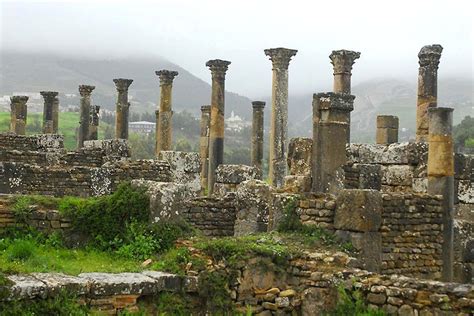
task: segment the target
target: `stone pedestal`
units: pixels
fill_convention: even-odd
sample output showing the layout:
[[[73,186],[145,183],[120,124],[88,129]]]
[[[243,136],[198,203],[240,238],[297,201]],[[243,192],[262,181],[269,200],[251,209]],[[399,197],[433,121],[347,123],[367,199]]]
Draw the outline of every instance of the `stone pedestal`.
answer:
[[[91,107],[90,121],[89,134],[89,140],[98,140],[98,134],[99,118],[100,106],[95,105]]]
[[[26,135],[27,110],[27,106],[28,96],[10,96],[11,104],[11,112],[10,131],[18,135]]]
[[[284,178],[286,174],[287,140],[288,101],[288,69],[291,58],[296,55],[297,50],[282,48],[265,49],[264,54],[268,56],[272,62],[272,106],[270,132],[269,171],[269,180],[271,185],[275,187],[282,187],[284,184]]]
[[[43,130],[42,130],[44,134],[50,134],[57,133],[57,123],[56,125],[56,129],[55,131],[54,117],[56,113],[54,109],[58,94],[58,92],[48,91],[41,91],[40,93],[44,99],[43,118]]]
[[[115,129],[115,138],[120,139],[128,139],[128,130],[129,108],[130,104],[128,101],[128,89],[134,80],[130,79],[126,79],[120,78],[118,79],[113,79],[118,93],[117,98],[116,106]]]
[[[318,192],[326,192],[335,193],[344,188],[342,167],[346,164],[347,159],[346,154],[346,144],[345,137],[349,128],[349,114],[353,109],[354,96],[347,94],[325,93],[321,93],[313,95],[313,133],[312,176],[312,190]]]
[[[442,256],[443,264],[443,271],[442,275],[444,281],[451,281],[453,272],[452,268],[453,262],[453,221],[454,199],[454,158],[452,132],[453,108],[430,108],[428,112],[429,123],[428,148],[428,165],[427,169],[428,177],[428,194],[443,195],[443,252]]]
[[[231,62],[217,59],[215,60],[210,60],[205,64],[211,69],[212,79],[211,106],[209,150],[208,186],[208,195],[210,196],[213,192],[216,174],[215,173],[218,166],[223,163],[224,147],[224,133],[225,95],[225,74]]]
[[[251,165],[256,167],[263,171],[262,169],[263,151],[263,145],[264,123],[264,112],[265,102],[261,101],[253,101],[252,104],[253,109],[252,130],[251,155]]]
[[[173,115],[172,106],[172,86],[174,78],[178,75],[178,71],[161,70],[154,73],[159,76],[160,80],[160,105],[159,109],[160,113],[159,118],[157,121],[157,142],[156,155],[161,151],[168,151],[172,149],[172,113]]]
[[[416,138],[417,142],[425,142],[427,141],[429,125],[428,120],[428,109],[437,106],[437,75],[438,67],[441,55],[443,49],[441,45],[434,44],[436,45],[429,45],[422,47],[418,55],[419,59],[418,90],[417,102],[416,133]]]
[[[382,144],[386,145],[398,142],[398,138],[399,120],[397,116],[385,115],[379,115],[377,117],[376,144]]]
[[[201,171],[201,187],[203,192],[207,189],[208,181],[208,176],[209,154],[209,146],[210,124],[210,117],[211,105],[206,105],[201,107],[200,135],[200,149]]]
[[[329,57],[333,66],[334,75],[333,92],[338,93],[351,94],[351,85],[352,67],[356,59],[360,58],[360,53],[358,52],[346,50],[336,50],[338,51],[333,51]],[[347,143],[350,143],[350,128],[347,131]],[[349,114],[348,121],[350,126],[350,111]]]
[[[90,120],[91,98],[91,94],[95,87],[96,86],[84,85],[79,85],[79,92],[81,96],[80,105],[80,123],[78,134],[77,144],[77,148],[83,148],[84,141],[88,140],[89,134]]]

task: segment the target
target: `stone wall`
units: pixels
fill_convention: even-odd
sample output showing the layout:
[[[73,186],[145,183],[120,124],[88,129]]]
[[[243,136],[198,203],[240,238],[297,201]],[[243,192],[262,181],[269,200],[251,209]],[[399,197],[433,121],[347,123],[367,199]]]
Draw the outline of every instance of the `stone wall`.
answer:
[[[252,180],[260,180],[262,176],[260,169],[254,166],[222,164],[217,167],[216,172],[216,181],[214,185],[214,194],[218,196],[224,196],[228,193],[235,192],[239,184],[245,181]]]
[[[41,134],[30,136],[21,135],[17,135],[13,133],[0,133],[0,150],[9,150],[32,151],[55,151],[64,148],[64,139],[62,135],[50,134]]]
[[[315,225],[322,228],[326,229],[330,231],[334,231],[334,213],[336,208],[336,204],[335,197],[329,194],[306,194],[301,196],[296,211],[302,223],[308,225]]]

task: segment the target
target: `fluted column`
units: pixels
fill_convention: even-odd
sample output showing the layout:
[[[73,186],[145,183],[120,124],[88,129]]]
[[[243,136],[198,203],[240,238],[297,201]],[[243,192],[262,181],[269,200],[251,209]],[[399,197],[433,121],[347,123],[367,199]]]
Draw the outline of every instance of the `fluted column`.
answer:
[[[117,91],[118,92],[116,105],[115,124],[115,138],[120,139],[128,139],[128,131],[129,109],[130,104],[128,101],[128,89],[134,80],[130,79],[126,79],[120,78],[118,79],[113,79],[114,84],[115,83]]]
[[[96,86],[79,85],[79,93],[81,96],[81,105],[79,109],[80,113],[79,132],[77,138],[77,148],[82,148],[84,145],[84,141],[89,138],[89,132],[91,105],[91,94],[95,87]]]
[[[201,187],[203,192],[207,189],[208,183],[209,148],[210,123],[210,117],[211,105],[206,105],[201,107],[200,135],[200,148],[201,170]]]
[[[384,144],[386,145],[398,142],[399,118],[397,116],[387,115],[378,115],[376,122],[377,126],[376,135],[376,144]]]
[[[320,93],[313,96],[313,133],[312,174],[312,189],[316,192],[324,192],[335,193],[344,188],[344,176],[342,168],[346,163],[346,145],[344,138],[349,128],[348,113],[353,110],[354,96],[349,94],[335,93]]]
[[[96,105],[91,107],[90,120],[89,135],[88,140],[97,140],[98,138],[99,117],[100,110],[100,106]]]
[[[286,159],[287,153],[287,132],[288,128],[287,124],[288,116],[288,69],[291,58],[296,55],[297,50],[282,48],[264,49],[265,55],[269,56],[272,63],[272,110],[271,114],[269,164],[269,176],[270,184],[276,187],[281,187],[284,183],[284,178],[286,174],[287,163]]]
[[[29,98],[28,96],[10,96],[11,104],[11,114],[10,131],[18,135],[26,135],[27,110],[27,102]]]
[[[443,49],[441,45],[434,44],[436,45],[429,45],[422,47],[418,55],[419,61],[418,87],[416,121],[416,142],[425,142],[427,141],[429,126],[428,113],[428,109],[437,106],[437,77],[438,67],[441,55]]]
[[[453,263],[453,220],[454,198],[454,154],[452,133],[453,115],[453,108],[430,108],[428,111],[429,127],[428,142],[428,164],[427,168],[428,178],[428,194],[443,195],[443,252],[442,254],[443,268],[442,276],[444,281],[452,281],[453,273],[452,265]]]
[[[161,151],[168,151],[172,149],[172,113],[173,115],[172,106],[172,86],[174,78],[178,75],[178,71],[161,70],[154,73],[159,76],[160,80],[160,105],[159,109],[160,113],[158,123],[157,121],[158,126],[157,130],[159,136],[157,144],[157,154]]]
[[[43,133],[46,134],[50,134],[58,132],[54,130],[54,107],[58,94],[58,92],[48,91],[41,91],[40,93],[42,96],[44,100],[43,117]]]
[[[263,143],[264,121],[264,112],[265,102],[261,101],[253,101],[252,104],[253,109],[252,130],[251,155],[251,164],[257,167],[262,171],[263,149]]]
[[[347,50],[336,50],[338,51],[333,51],[329,57],[333,66],[333,73],[334,77],[333,86],[333,92],[338,93],[351,94],[351,85],[352,67],[355,62],[360,56],[360,52],[351,51]],[[346,139],[347,143],[350,143],[350,112],[348,112],[349,118],[348,116],[349,127],[347,131]]]
[[[224,149],[224,128],[225,100],[225,77],[227,69],[231,62],[223,60],[216,59],[214,60],[209,60],[206,64],[211,71],[212,79],[210,128],[209,149],[208,185],[208,195],[210,196],[213,192],[215,180],[215,172],[218,166],[223,163]]]

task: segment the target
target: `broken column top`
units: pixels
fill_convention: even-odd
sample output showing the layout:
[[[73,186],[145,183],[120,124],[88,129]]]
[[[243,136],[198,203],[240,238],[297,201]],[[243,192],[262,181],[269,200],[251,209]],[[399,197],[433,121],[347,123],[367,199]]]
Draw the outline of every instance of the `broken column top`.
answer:
[[[27,96],[11,96],[10,99],[12,103],[26,103],[28,101],[29,97]]]
[[[391,128],[398,129],[399,123],[399,119],[397,116],[389,115],[378,115],[376,120],[377,124],[377,128]]]
[[[168,85],[172,84],[172,83],[174,79],[178,74],[178,72],[177,71],[163,70],[158,70],[160,71],[155,71],[155,73],[160,79],[160,84]]]
[[[336,50],[331,53],[329,57],[333,66],[334,70],[334,74],[343,73],[351,73],[352,67],[355,62],[355,60],[359,58],[361,53],[359,52],[347,50]]]
[[[79,85],[79,92],[81,96],[83,96],[90,95],[95,88],[95,86],[87,85]]]
[[[265,107],[266,103],[263,101],[252,101],[252,105],[254,109],[263,109]]]
[[[294,49],[291,49],[279,47],[280,48],[275,48],[265,49],[264,51],[265,55],[269,56],[274,68],[280,68],[287,69],[289,65],[289,63],[292,57],[295,56],[298,51]]]
[[[437,44],[432,44],[434,45],[427,45],[422,47],[418,55],[419,60],[419,64],[420,66],[433,65],[438,66],[441,55],[443,48],[441,45]]]
[[[47,99],[45,98],[53,98],[57,96],[58,96],[58,92],[52,91],[41,91],[40,93],[43,97],[43,98]]]
[[[132,84],[133,80],[134,79],[129,79],[119,78],[117,79],[113,79],[114,84],[115,83],[117,91],[127,91],[130,85]]]
[[[320,110],[324,110],[335,109],[343,111],[353,111],[353,104],[355,97],[354,95],[338,93],[330,92],[325,93],[321,93],[313,94],[313,101],[318,101],[319,107]]]
[[[205,105],[201,106],[201,111],[204,112],[210,112],[211,110],[211,106],[209,105]]]

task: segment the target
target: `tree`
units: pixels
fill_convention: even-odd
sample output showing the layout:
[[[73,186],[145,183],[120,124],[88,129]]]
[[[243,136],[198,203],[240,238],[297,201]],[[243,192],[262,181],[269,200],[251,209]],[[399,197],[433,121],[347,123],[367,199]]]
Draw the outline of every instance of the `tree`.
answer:
[[[470,117],[471,116],[466,116],[461,122],[461,123],[455,126],[453,130],[453,135],[455,147],[459,150],[463,150],[465,146],[466,147],[470,147],[473,142],[474,136],[474,118]]]

